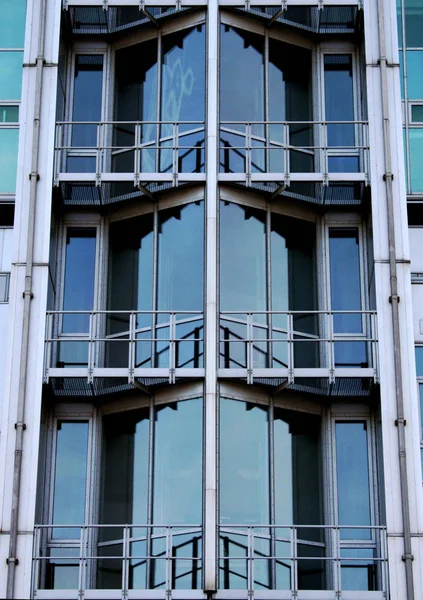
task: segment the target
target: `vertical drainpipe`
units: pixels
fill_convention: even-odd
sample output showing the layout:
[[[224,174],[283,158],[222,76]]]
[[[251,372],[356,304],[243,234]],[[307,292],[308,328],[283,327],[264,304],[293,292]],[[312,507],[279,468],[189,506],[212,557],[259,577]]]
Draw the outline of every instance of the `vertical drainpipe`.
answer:
[[[217,446],[216,442],[217,422],[217,360],[216,356],[218,323],[217,318],[217,230],[218,196],[217,166],[218,152],[217,142],[218,136],[218,0],[209,0],[207,9],[207,69],[206,170],[206,243],[205,252],[206,256],[205,335],[205,477],[203,527],[204,531],[204,591],[210,593],[216,591],[216,582],[217,562],[216,558],[217,540],[216,518],[217,512]]]
[[[16,555],[18,531],[20,491],[22,463],[23,435],[26,426],[24,422],[27,375],[28,351],[31,301],[33,297],[32,284],[36,203],[37,195],[37,184],[39,179],[38,168],[42,83],[44,63],[44,48],[46,9],[46,0],[40,0],[37,52],[35,64],[30,66],[36,68],[36,77],[34,103],[33,140],[32,145],[29,200],[25,281],[25,288],[23,294],[23,300],[22,337],[19,376],[17,407],[17,416],[15,441],[11,513],[9,547],[9,554],[7,560],[7,571],[6,598],[10,599],[14,598],[15,578],[15,573],[18,560]],[[37,14],[35,8],[31,14]]]
[[[392,171],[390,129],[387,77],[388,62],[386,52],[385,25],[385,0],[377,0],[378,15],[379,55],[382,107],[382,119],[384,142],[384,165],[385,173],[384,177],[387,201],[387,218],[389,247],[390,299],[392,311],[394,358],[394,365],[395,387],[398,437],[399,469],[403,527],[404,549],[403,559],[405,566],[407,600],[415,600],[412,563],[413,559],[412,551],[408,484],[407,461],[405,435],[404,400],[403,390],[401,344],[397,274],[395,229],[394,222],[394,202],[392,181],[393,177]]]

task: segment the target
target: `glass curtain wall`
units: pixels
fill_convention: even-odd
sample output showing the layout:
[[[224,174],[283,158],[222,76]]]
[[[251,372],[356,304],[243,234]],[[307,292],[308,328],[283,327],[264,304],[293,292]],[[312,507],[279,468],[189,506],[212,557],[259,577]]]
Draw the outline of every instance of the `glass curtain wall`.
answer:
[[[312,126],[306,122],[312,121],[312,99],[311,78],[312,72],[311,51],[270,38],[226,25],[221,25],[220,68],[220,171],[225,173],[244,172],[258,173],[291,171],[296,172],[312,172],[314,163]],[[286,152],[287,145],[299,148]]]
[[[120,123],[114,127],[112,169],[117,172],[204,172],[205,69],[205,26],[186,29],[116,51],[115,118]],[[139,153],[133,149],[136,145],[143,146]]]
[[[177,340],[175,351],[176,355],[176,367],[201,367],[203,363],[203,349],[202,345],[203,331],[203,290],[204,202],[198,202],[179,207],[162,210],[131,219],[110,224],[110,244],[108,309],[118,312],[108,319],[107,331],[110,341],[106,342],[106,362],[110,367],[128,366],[128,340],[130,315],[121,311],[134,311],[136,338],[136,367],[169,367],[170,312],[178,311],[174,333]],[[197,316],[183,311],[198,311]]]
[[[423,5],[417,0],[397,0],[399,50],[401,70],[401,89],[404,106],[405,127],[404,131],[405,153],[407,174],[407,191],[409,195],[415,194],[419,196],[423,193],[423,171],[422,166],[423,142]]]
[[[202,519],[202,398],[165,404],[103,417],[102,483],[101,488],[100,523],[111,525],[131,524],[129,551],[133,557],[129,563],[129,589],[160,589],[165,588],[168,550],[167,530],[163,525],[172,525],[172,589],[201,589]],[[97,554],[101,557],[97,574],[97,589],[118,589],[122,587],[122,560],[111,557],[122,556],[122,527],[101,528]]]
[[[317,337],[319,323],[316,316],[308,313],[317,309],[316,264],[315,251],[316,237],[315,224],[270,212],[222,201],[220,209],[220,365],[224,368],[246,368],[248,347],[246,341],[250,335],[253,348],[253,367],[287,367],[289,362],[288,327],[292,328],[292,342],[294,350],[294,367],[316,367],[319,363],[319,341],[313,341],[313,336]],[[290,322],[287,311],[295,311]]]
[[[14,195],[16,187],[19,123],[19,107],[21,96],[23,53],[25,30],[26,8],[26,0],[3,0],[1,7],[0,32],[0,203],[3,195],[8,196]]]
[[[298,536],[302,540],[297,544],[299,589],[325,589],[324,561],[314,560],[324,555],[323,531],[310,526],[323,525],[322,465],[320,442],[321,417],[221,397],[220,404],[220,440],[219,569],[219,587],[241,589],[248,587],[247,558],[254,558],[254,588],[259,589],[292,589],[293,570],[290,525],[299,525]],[[253,541],[248,539],[253,531]],[[271,555],[281,557],[272,560]]]

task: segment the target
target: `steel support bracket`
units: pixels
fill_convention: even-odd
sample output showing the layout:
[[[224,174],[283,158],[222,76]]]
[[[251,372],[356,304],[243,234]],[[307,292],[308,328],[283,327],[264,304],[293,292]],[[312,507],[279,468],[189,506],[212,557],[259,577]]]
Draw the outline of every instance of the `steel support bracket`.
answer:
[[[395,426],[397,426],[398,427],[401,422],[405,427],[407,424],[407,423],[406,419],[402,418],[399,418],[394,421]]]
[[[20,425],[21,426],[23,431],[25,431],[27,427],[25,423],[16,423],[15,422],[14,427],[16,431]]]
[[[386,181],[389,179],[392,181],[393,181],[394,177],[393,173],[390,173],[388,172],[383,175],[383,180]]]
[[[19,565],[19,559],[15,557],[10,557],[6,558],[6,563],[7,565],[12,564],[17,565],[15,566]]]
[[[396,300],[399,305],[400,301],[400,296],[398,295],[393,295],[389,296],[389,302],[391,305],[393,301]]]
[[[405,562],[408,560],[414,561],[414,555],[412,554],[404,554],[402,557],[402,561]]]

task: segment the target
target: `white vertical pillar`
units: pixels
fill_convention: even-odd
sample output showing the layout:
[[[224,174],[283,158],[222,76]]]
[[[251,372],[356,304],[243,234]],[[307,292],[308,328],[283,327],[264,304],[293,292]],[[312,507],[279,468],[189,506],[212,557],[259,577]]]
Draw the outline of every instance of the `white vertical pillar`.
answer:
[[[390,138],[391,156],[396,271],[398,284],[400,341],[397,347],[401,353],[400,373],[401,391],[404,400],[406,469],[408,482],[408,507],[412,539],[414,598],[423,598],[422,575],[423,538],[419,537],[422,531],[423,501],[419,447],[419,414],[415,368],[411,297],[411,291],[402,129],[402,122],[396,22],[396,6],[394,0],[383,0],[384,17],[382,26],[386,41],[386,57],[381,57],[378,30],[379,24],[378,3],[373,0],[364,0],[365,26],[366,73],[369,116],[370,164],[373,238],[374,248],[374,272],[376,292],[380,369],[380,384],[386,514],[387,521],[390,592],[391,599],[415,600],[407,597],[404,556],[404,537],[398,432],[396,423],[397,413],[393,319],[390,298],[391,294],[389,257],[393,247],[388,237],[388,199],[384,178],[386,174],[384,136],[384,128]],[[383,119],[382,105],[381,62],[387,60],[387,80],[383,92],[386,96],[387,113]]]
[[[206,153],[206,164],[206,274],[205,329],[205,473],[204,508],[204,591],[211,592],[216,589],[217,567],[216,553],[217,543],[216,535],[217,495],[217,454],[216,438],[217,424],[216,420],[217,410],[217,332],[218,328],[217,313],[217,228],[218,194],[217,169],[218,157],[218,0],[211,0],[208,4],[207,31],[207,90]]]
[[[38,32],[40,24],[41,0],[28,0],[24,60],[18,163],[18,168],[8,327],[6,347],[4,388],[0,419],[1,434],[0,447],[0,597],[6,597],[7,563],[11,518],[13,473],[14,467],[18,392],[21,379],[26,378],[24,417],[25,428],[23,438],[16,557],[19,561],[16,565],[14,598],[30,598],[33,534],[35,514],[43,369],[43,348],[49,266],[50,230],[58,53],[59,41],[61,0],[47,0],[45,62],[43,70],[41,107],[37,194],[35,209],[34,248],[34,265],[32,271],[32,290],[34,295],[31,301],[28,337],[28,359],[26,372],[22,372],[20,364],[23,329],[23,292],[25,288],[26,261],[29,225],[29,196],[34,130],[34,103],[36,83],[36,68]]]

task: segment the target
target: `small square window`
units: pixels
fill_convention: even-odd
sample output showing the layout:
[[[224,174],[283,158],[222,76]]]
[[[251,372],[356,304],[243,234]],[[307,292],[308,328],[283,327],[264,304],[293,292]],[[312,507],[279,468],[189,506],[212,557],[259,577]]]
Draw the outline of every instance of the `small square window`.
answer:
[[[416,104],[411,106],[411,118],[413,122],[423,122],[423,105]]]
[[[17,123],[19,120],[19,106],[0,105],[0,123]]]

